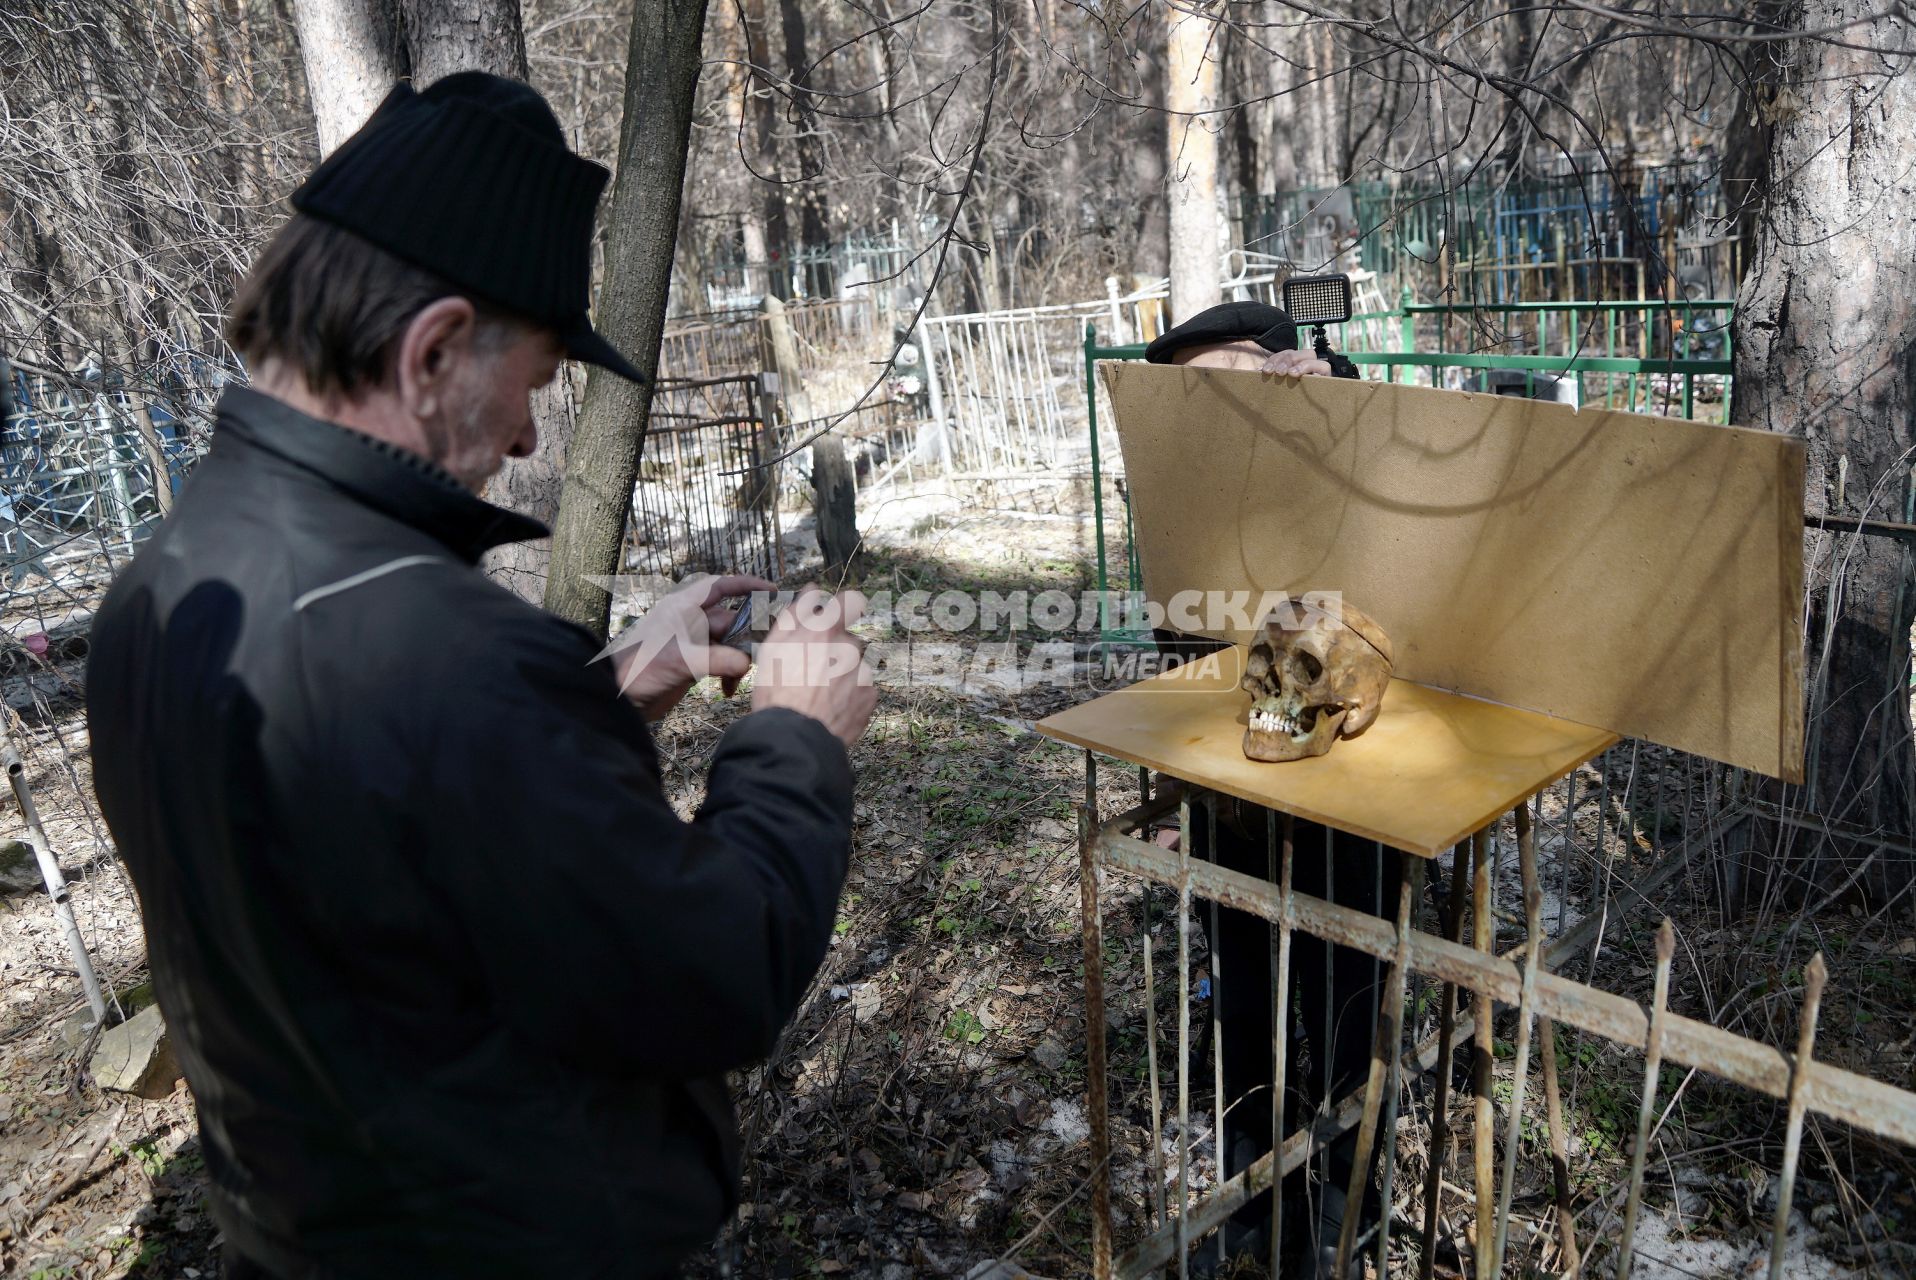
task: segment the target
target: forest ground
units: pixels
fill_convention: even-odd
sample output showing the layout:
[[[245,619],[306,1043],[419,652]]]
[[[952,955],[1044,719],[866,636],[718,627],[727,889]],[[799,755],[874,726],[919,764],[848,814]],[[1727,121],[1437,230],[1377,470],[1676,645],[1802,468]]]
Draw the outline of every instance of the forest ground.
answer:
[[[853,753],[859,784],[853,860],[831,951],[771,1063],[736,1081],[748,1153],[740,1216],[688,1270],[694,1276],[965,1276],[1003,1258],[1002,1274],[1083,1275],[1088,1233],[1075,803],[1083,793],[1081,754],[1032,733],[1034,720],[1091,695],[1088,686],[886,686],[870,731]],[[150,1102],[96,1088],[64,1026],[83,1005],[44,893],[13,886],[0,903],[0,1273],[26,1277],[217,1276],[217,1233],[207,1211],[190,1094]],[[1792,1040],[1801,960],[1820,945],[1833,967],[1817,1055],[1908,1088],[1916,1033],[1916,977],[1908,916],[1836,905],[1815,921],[1724,919],[1705,874],[1677,876],[1657,905],[1676,919],[1682,956],[1672,1006],[1784,1045]],[[1637,1276],[1745,1276],[1760,1265],[1782,1133],[1781,1107],[1688,1071],[1665,1068],[1662,1098],[1676,1096],[1655,1137]],[[1092,571],[1081,493],[1055,487],[993,509],[977,493],[879,506],[862,580],[869,590],[1086,588]],[[1608,942],[1577,976],[1647,1004],[1654,913],[1610,898],[1609,885],[1642,876],[1656,836],[1681,835],[1638,800],[1669,762],[1654,750],[1609,756],[1610,786],[1589,766],[1573,812],[1564,786],[1546,796],[1539,846],[1545,884],[1559,884],[1566,828],[1575,832],[1565,913],[1612,912]],[[1789,1275],[1904,1275],[1916,1270],[1916,1183],[1909,1153],[1813,1120],[1806,1138]],[[70,700],[24,725],[30,774],[101,974],[121,991],[145,978],[135,899],[88,801],[84,721]],[[1142,1234],[1148,1182],[1140,954],[1147,918],[1160,958],[1173,954],[1175,900],[1125,881],[1105,894],[1120,1242]],[[1583,1239],[1612,1237],[1642,1081],[1642,1056],[1566,1033],[1559,1040]],[[659,729],[667,789],[684,813],[696,807],[705,753],[745,703],[699,689]],[[1551,1265],[1541,1107],[1531,1073],[1512,1247],[1535,1265]],[[1397,1214],[1421,1221],[1429,1089],[1408,1088],[1398,1135]],[[1469,1113],[1454,1106],[1440,1275],[1468,1256]],[[1193,1063],[1194,1185],[1212,1177],[1207,1064]],[[1504,1011],[1495,1046],[1500,1105],[1511,1096],[1513,1016]],[[1136,777],[1106,768],[1106,813],[1135,800]],[[1433,869],[1420,924],[1433,930],[1448,859]],[[1173,1025],[1176,995],[1159,968],[1159,1028]],[[1429,1030],[1433,991],[1412,989],[1415,1030]],[[1515,866],[1502,867],[1499,903],[1518,904]],[[1393,1273],[1416,1265],[1408,1234],[1393,1251]],[[1195,982],[1204,978],[1203,931],[1194,931]],[[18,835],[10,806],[0,834]],[[1167,1070],[1176,1041],[1159,1043]]]

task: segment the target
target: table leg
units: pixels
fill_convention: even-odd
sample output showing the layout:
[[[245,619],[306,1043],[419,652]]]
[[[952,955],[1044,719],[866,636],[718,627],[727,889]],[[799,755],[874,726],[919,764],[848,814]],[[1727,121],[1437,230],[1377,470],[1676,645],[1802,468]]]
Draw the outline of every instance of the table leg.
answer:
[[[1448,1136],[1448,1104],[1454,1064],[1454,1038],[1458,1007],[1458,993],[1455,984],[1443,983],[1440,995],[1440,1031],[1431,1127],[1432,1134],[1424,1196],[1425,1210],[1419,1275],[1421,1280],[1432,1280],[1441,1204],[1441,1175]],[[1468,843],[1454,848],[1449,900],[1443,927],[1446,938],[1461,943],[1468,878]]]
[[[1473,1146],[1476,1208],[1475,1273],[1478,1280],[1493,1280],[1492,1262],[1495,1200],[1494,1110],[1492,1088],[1494,1001],[1479,991],[1473,1001],[1476,1029],[1473,1046],[1474,1138]],[[1473,942],[1478,952],[1491,953],[1494,917],[1491,882],[1490,831],[1486,829],[1472,837],[1474,881]]]
[[[1086,796],[1079,808],[1081,923],[1084,976],[1084,1020],[1086,1039],[1086,1100],[1090,1134],[1093,1275],[1099,1280],[1108,1280],[1112,1273],[1112,1254],[1109,1158],[1109,1125],[1102,959],[1102,934],[1095,850],[1098,827],[1096,763],[1090,751],[1085,752]]]

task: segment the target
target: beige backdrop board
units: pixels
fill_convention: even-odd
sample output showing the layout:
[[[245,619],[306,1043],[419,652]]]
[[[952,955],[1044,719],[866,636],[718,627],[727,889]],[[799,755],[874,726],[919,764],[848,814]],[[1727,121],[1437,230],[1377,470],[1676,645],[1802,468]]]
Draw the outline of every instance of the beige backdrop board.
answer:
[[[1116,414],[1147,599],[1165,603],[1180,591],[1341,591],[1391,635],[1399,677],[1656,742],[1799,782],[1803,772],[1803,703],[1801,661],[1803,441],[1770,433],[1477,394],[1327,378],[1287,379],[1245,372],[1110,362],[1101,366]],[[1199,630],[1241,643],[1246,631],[1222,625]]]

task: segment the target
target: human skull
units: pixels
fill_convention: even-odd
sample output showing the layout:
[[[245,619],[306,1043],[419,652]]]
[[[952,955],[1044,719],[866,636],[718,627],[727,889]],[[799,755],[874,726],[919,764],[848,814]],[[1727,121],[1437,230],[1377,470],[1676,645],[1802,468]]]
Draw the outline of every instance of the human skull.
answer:
[[[1240,685],[1253,699],[1242,749],[1247,757],[1257,761],[1280,762],[1325,755],[1339,737],[1355,737],[1374,723],[1391,676],[1393,657],[1389,638],[1371,618],[1348,604],[1330,611],[1316,599],[1286,598],[1264,624],[1262,636],[1251,646]]]

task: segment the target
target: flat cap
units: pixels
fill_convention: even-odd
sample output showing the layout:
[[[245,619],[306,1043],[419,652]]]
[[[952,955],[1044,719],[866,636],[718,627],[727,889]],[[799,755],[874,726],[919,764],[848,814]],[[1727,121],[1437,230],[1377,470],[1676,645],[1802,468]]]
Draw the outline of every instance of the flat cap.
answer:
[[[1150,343],[1145,352],[1145,360],[1168,365],[1176,352],[1186,348],[1251,339],[1270,352],[1299,349],[1297,327],[1289,314],[1279,307],[1256,301],[1238,301],[1213,306],[1168,330]]]

